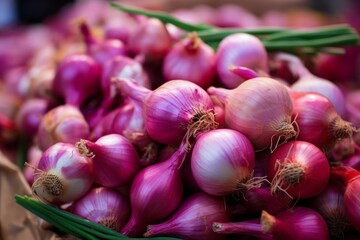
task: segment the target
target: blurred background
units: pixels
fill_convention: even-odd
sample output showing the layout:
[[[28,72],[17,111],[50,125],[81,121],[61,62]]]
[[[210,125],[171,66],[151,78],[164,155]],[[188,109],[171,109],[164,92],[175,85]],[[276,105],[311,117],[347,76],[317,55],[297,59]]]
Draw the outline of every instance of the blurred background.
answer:
[[[240,5],[252,13],[258,16],[263,15],[270,11],[291,11],[293,15],[295,9],[301,9],[303,14],[305,9],[309,12],[316,12],[327,17],[332,17],[340,15],[348,6],[352,6],[352,3],[359,0],[229,0],[225,1],[209,0],[200,0],[194,1],[186,0],[176,1],[162,0],[144,1],[134,0],[132,1],[118,1],[123,3],[125,2],[130,4],[147,6],[153,8],[168,10],[172,10],[182,8],[188,8],[193,7],[196,5],[205,5],[216,7],[226,4],[231,4]],[[71,0],[58,0],[54,1],[48,0],[0,0],[0,28],[3,29],[18,24],[32,24],[39,23],[59,13],[64,7],[79,1]],[[93,0],[82,0],[82,2],[90,2]],[[302,20],[306,21],[308,19],[304,18]]]

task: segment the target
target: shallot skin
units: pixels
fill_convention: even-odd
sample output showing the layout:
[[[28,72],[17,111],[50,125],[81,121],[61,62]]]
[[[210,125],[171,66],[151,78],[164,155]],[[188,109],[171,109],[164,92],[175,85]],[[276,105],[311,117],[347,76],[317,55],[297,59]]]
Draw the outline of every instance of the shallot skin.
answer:
[[[71,202],[76,200],[83,196],[90,188],[94,181],[93,170],[93,166],[91,160],[88,158],[79,154],[75,147],[71,144],[67,143],[56,143],[46,150],[42,155],[40,159],[36,171],[40,174],[35,174],[34,182],[32,187],[35,194],[41,199],[46,202],[58,205]]]

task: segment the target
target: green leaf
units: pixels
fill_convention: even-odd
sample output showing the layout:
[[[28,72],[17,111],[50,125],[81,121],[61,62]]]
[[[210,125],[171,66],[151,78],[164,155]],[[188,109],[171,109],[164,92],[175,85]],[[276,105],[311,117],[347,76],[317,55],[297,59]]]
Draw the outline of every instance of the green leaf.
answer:
[[[151,18],[155,18],[165,23],[173,24],[174,25],[181,29],[185,30],[186,31],[196,31],[208,29],[211,29],[212,27],[208,25],[201,25],[203,24],[195,25],[187,23],[175,18],[168,14],[164,12],[157,11],[153,11],[145,10],[137,8],[129,7],[117,4],[118,3],[110,3],[111,6],[119,10],[129,13],[146,16]]]
[[[48,222],[60,230],[71,235],[78,237],[82,239],[94,240],[101,239],[111,240],[130,239],[145,239],[145,238],[130,238],[110,229],[98,224],[89,221],[81,218],[77,216],[52,206],[43,203],[33,198],[27,196],[23,196],[15,195],[15,201],[20,205],[34,214]],[[146,239],[161,240],[177,240],[180,238],[162,237],[146,238]]]

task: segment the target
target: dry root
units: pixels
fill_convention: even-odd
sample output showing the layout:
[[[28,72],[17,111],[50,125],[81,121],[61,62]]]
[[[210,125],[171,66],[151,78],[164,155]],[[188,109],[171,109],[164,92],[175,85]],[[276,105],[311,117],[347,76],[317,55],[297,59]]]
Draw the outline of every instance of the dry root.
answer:
[[[92,158],[96,157],[95,156],[95,154],[89,150],[86,146],[86,144],[85,140],[82,139],[76,143],[75,146],[80,154],[87,157]]]
[[[192,139],[195,139],[199,133],[206,131],[215,129],[218,127],[218,123],[215,120],[215,114],[213,110],[212,109],[207,111],[201,110],[197,110],[195,111],[195,115],[191,118],[189,123],[187,126],[187,131],[184,137],[187,145],[187,151],[190,151],[191,147],[191,143]]]
[[[297,114],[292,122],[290,122],[290,120],[282,122],[280,125],[275,128],[277,133],[271,136],[270,147],[270,153],[274,152],[276,148],[280,146],[281,144],[285,143],[290,139],[298,136],[299,133],[299,129],[298,125],[296,121],[297,116]],[[296,128],[293,127],[295,126]]]

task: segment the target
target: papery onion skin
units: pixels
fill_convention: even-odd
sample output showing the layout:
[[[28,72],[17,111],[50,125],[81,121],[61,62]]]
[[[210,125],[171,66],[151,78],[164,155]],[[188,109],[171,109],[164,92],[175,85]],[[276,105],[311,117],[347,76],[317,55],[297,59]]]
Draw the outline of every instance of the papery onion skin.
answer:
[[[221,198],[216,197],[202,193],[197,193],[193,195],[184,200],[184,201],[170,218],[164,222],[154,225],[148,225],[147,231],[144,235],[145,237],[160,236],[169,236],[195,240],[198,239],[225,239],[225,235],[222,236],[212,231],[211,227],[213,222],[218,221],[228,221],[229,217],[224,202]]]
[[[212,85],[214,80],[215,74],[215,54],[213,49],[205,43],[195,34],[189,34],[187,38],[175,43],[166,56],[165,56],[162,69],[164,77],[167,81],[177,79],[182,79],[190,81],[200,86],[205,89]]]
[[[92,158],[94,169],[95,182],[105,187],[115,188],[125,185],[131,182],[139,170],[140,168],[140,161],[137,153],[134,147],[129,140],[127,140],[124,136],[117,134],[110,134],[103,136],[94,142],[83,139],[76,143],[77,148],[80,153],[84,155]]]
[[[219,76],[221,84],[225,87],[231,89],[235,88],[240,84],[245,81],[244,79],[230,71],[229,68],[233,66],[237,66],[246,67],[256,71],[261,70],[266,72],[268,70],[267,63],[267,54],[264,46],[260,40],[255,36],[244,33],[240,33],[236,34],[233,34],[226,37],[221,41],[216,54],[216,67],[217,75]]]
[[[273,235],[273,240],[281,240],[285,239],[300,240],[306,239],[313,240],[329,240],[328,228],[324,220],[319,213],[311,209],[304,207],[295,207],[291,209],[280,213],[275,216],[273,216],[264,211],[262,212],[261,219],[261,224],[265,233],[269,233]]]
[[[183,194],[183,188],[180,167],[186,156],[186,144],[182,144],[176,152],[167,160],[163,162],[149,166],[141,170],[135,177],[132,183],[130,191],[130,200],[132,211],[130,219],[123,229],[121,231],[122,234],[132,237],[138,237],[145,233],[147,225],[159,222],[163,220],[167,217],[178,207],[181,202]]]
[[[87,139],[90,133],[89,127],[83,115],[80,110],[75,107],[71,105],[61,105],[54,108],[49,111],[42,117],[36,136],[38,145],[41,150],[45,150],[54,144],[58,142],[70,143],[74,144],[82,138]]]
[[[209,94],[217,97],[225,106],[225,120],[228,127],[235,130],[239,131],[249,138],[256,150],[262,150],[269,147],[272,151],[281,143],[297,135],[297,130],[292,124],[291,116],[293,109],[291,97],[286,86],[271,78],[259,77],[244,82],[235,89],[227,90],[227,89],[211,87],[207,90]]]
[[[301,141],[292,141],[282,145],[271,154],[268,163],[267,173],[268,180],[272,182],[272,192],[282,191],[285,192],[290,196],[294,198],[306,198],[313,197],[321,192],[325,188],[330,176],[330,167],[327,159],[323,152],[317,147],[309,142]]]
[[[73,144],[65,143],[56,143],[46,150],[42,155],[39,161],[36,172],[34,182],[32,186],[33,192],[43,201],[56,205],[60,205],[65,203],[69,203],[78,199],[84,195],[90,188],[94,181],[93,172],[93,166],[90,159],[79,154]]]
[[[217,196],[223,196],[234,193],[242,189],[246,189],[245,184],[252,176],[252,172],[254,168],[255,160],[254,151],[250,142],[242,133],[229,129],[216,129],[201,134],[196,138],[191,157],[191,167],[194,178],[201,189],[206,193]]]
[[[130,215],[130,205],[128,200],[126,197],[112,189],[103,187],[99,187],[92,189],[88,192],[81,198],[76,201],[71,207],[71,212],[78,216],[86,219],[92,222],[97,223],[116,231],[120,231],[128,219]]]

